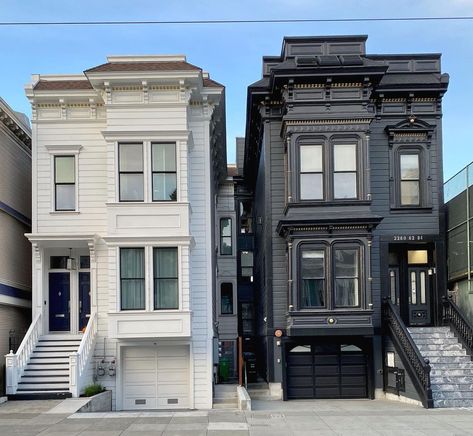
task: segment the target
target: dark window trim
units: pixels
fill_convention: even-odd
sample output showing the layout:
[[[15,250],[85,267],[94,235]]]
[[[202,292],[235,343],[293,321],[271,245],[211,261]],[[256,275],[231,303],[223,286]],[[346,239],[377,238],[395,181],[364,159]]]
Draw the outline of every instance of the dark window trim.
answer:
[[[122,203],[128,202],[130,203],[137,202],[141,203],[144,202],[145,193],[144,178],[144,167],[145,169],[144,160],[144,142],[118,142],[118,148],[117,152],[118,158],[118,194],[119,202],[124,202]],[[135,171],[121,171],[120,166],[120,144],[129,145],[142,145],[143,166],[143,170],[141,172]],[[143,200],[125,200],[121,199],[121,174],[143,174]]]
[[[119,247],[119,263],[120,285],[120,311],[146,311],[146,260],[145,258],[146,254],[145,247]],[[130,309],[124,309],[122,306],[123,297],[122,299],[122,282],[127,280],[142,280],[144,285],[144,291],[145,295],[144,302],[144,307],[138,309],[134,308]],[[143,263],[144,277],[132,278],[122,278],[122,265],[121,254],[123,249],[139,249],[143,251]]]
[[[180,305],[179,290],[179,252],[178,247],[167,247],[153,247],[152,254],[153,252],[153,310],[156,311],[175,310],[179,310]],[[176,276],[171,276],[157,277],[156,272],[154,268],[154,259],[155,253],[165,249],[175,249],[177,256],[177,265],[176,272],[177,270]],[[177,284],[177,307],[173,307],[159,308],[156,307],[156,299],[155,301],[156,287],[157,283],[161,280],[168,280],[171,279],[176,280]]]
[[[292,191],[291,195],[294,202],[301,204],[312,204],[316,205],[343,202],[351,203],[356,203],[365,201],[364,194],[367,188],[365,185],[368,181],[364,179],[364,168],[366,164],[365,159],[363,155],[366,148],[366,138],[358,132],[349,132],[345,134],[338,132],[335,132],[324,135],[304,134],[293,135],[291,142],[291,153],[293,157],[291,160],[291,171],[294,175],[290,175],[292,182]],[[323,199],[301,199],[300,172],[300,146],[318,145],[322,146],[323,171],[323,182],[324,186],[323,195]],[[356,166],[357,196],[352,198],[335,198],[334,193],[334,145],[339,144],[356,144]]]
[[[298,197],[300,201],[305,201],[323,202],[327,200],[327,192],[326,173],[327,168],[325,160],[326,154],[326,144],[322,143],[304,144],[298,144],[297,147],[298,173],[297,172],[298,177],[297,178],[298,182],[297,186],[298,190]],[[317,199],[309,198],[301,199],[301,178],[302,174],[321,174],[322,178],[322,198]],[[322,170],[320,172],[310,171],[301,171],[301,147],[321,147]]]
[[[178,166],[177,157],[177,146],[176,142],[156,142],[150,142],[151,154],[151,191],[152,189],[151,196],[151,202],[177,202],[177,194],[178,190],[177,181],[177,170]],[[174,154],[176,169],[175,171],[153,171],[153,164],[154,160],[153,157],[153,144],[174,144]],[[176,199],[154,200],[154,174],[174,174],[176,178]]]
[[[360,200],[360,180],[361,176],[360,173],[361,169],[360,160],[360,140],[359,138],[352,142],[347,140],[342,141],[337,138],[331,140],[330,146],[331,158],[331,165],[330,169],[331,177],[331,200],[336,202],[337,201],[355,201]],[[355,171],[335,171],[335,145],[355,145]],[[356,188],[356,193],[355,197],[339,198],[335,198],[335,174],[351,174],[355,172]]]
[[[76,198],[77,200],[76,189],[77,189],[76,184],[76,155],[67,155],[60,154],[62,155],[54,155],[54,192],[55,200],[54,211],[76,211],[77,209]],[[57,163],[56,162],[56,158],[63,158],[65,157],[72,158],[74,163],[74,182],[62,183],[64,182],[58,183],[56,180],[57,173],[56,168]],[[57,186],[70,186],[75,186],[74,193],[74,208],[63,208],[59,209],[57,205]]]
[[[422,180],[423,182],[422,155],[423,157],[422,150],[416,147],[409,148],[405,147],[399,147],[397,151],[396,161],[397,171],[396,175],[397,195],[397,206],[402,209],[405,208],[417,208],[422,207],[423,203],[424,192]],[[409,179],[404,181],[417,181],[419,190],[419,202],[416,204],[402,204],[401,191],[401,187],[403,180],[401,174],[401,155],[416,155],[418,158],[418,167],[419,175],[418,179],[411,180]]]
[[[221,316],[228,316],[235,315],[234,304],[234,283],[230,281],[224,281],[220,283],[220,312]],[[224,285],[230,285],[231,287],[231,312],[225,312],[223,311],[222,296],[222,286]]]
[[[293,289],[293,295],[296,306],[292,312],[304,312],[308,313],[317,312],[356,312],[370,310],[367,306],[367,292],[369,292],[365,264],[368,260],[366,258],[366,246],[367,242],[361,239],[331,240],[301,240],[297,242],[292,259],[295,266],[293,269],[293,280],[297,285],[297,289]],[[325,291],[326,303],[324,307],[301,307],[302,272],[301,267],[302,251],[304,248],[313,249],[319,249],[325,246]],[[358,278],[359,306],[343,306],[337,307],[335,304],[335,270],[334,253],[337,248],[358,249]]]
[[[222,256],[232,256],[233,254],[233,225],[232,218],[230,217],[221,217],[219,221],[219,237],[220,241],[219,246],[219,255]],[[223,236],[222,231],[222,221],[225,220],[229,220],[230,224],[230,236]],[[230,248],[231,252],[229,253],[224,253],[223,250],[223,242],[225,238],[230,238]]]

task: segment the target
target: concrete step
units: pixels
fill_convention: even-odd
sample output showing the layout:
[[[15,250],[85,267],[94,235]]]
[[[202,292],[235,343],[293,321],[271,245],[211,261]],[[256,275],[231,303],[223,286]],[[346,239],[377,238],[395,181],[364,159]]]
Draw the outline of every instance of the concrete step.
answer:
[[[214,403],[213,405],[213,409],[238,409],[238,405],[236,401],[234,404],[222,404]]]
[[[423,357],[426,357],[430,359],[432,357],[452,357],[467,356],[467,354],[465,350],[430,350],[426,351],[422,350],[420,350]]]
[[[445,390],[437,391],[439,390],[435,391],[432,391],[432,396],[434,400],[439,399],[451,399],[468,400],[472,400],[473,402],[473,391],[469,390],[465,391],[449,391]]]
[[[428,358],[431,364],[449,364],[453,366],[456,364],[470,364],[471,366],[471,360],[469,356],[426,356],[424,357]]]
[[[72,335],[74,334],[55,334],[51,333],[51,334],[44,335],[39,338],[39,341],[65,341],[63,340],[70,341],[81,341],[83,336],[82,334]]]
[[[408,327],[408,331],[412,333],[436,333],[451,332],[451,329],[448,327],[441,326],[439,327]]]
[[[415,340],[415,344],[419,347],[423,345],[458,345],[458,339],[455,337],[443,338],[434,338],[426,336],[427,337],[417,338]]]
[[[473,400],[467,399],[448,399],[444,400],[438,399],[434,401],[434,407],[437,408],[453,408],[466,407],[470,408],[473,407]]]
[[[54,391],[69,390],[69,385],[68,381],[64,382],[65,381],[53,382],[30,382],[32,381],[25,382],[21,381],[18,385],[18,391],[38,391],[45,390],[49,391],[53,390]]]
[[[418,344],[416,341],[416,345],[421,352],[438,351],[462,351],[466,353],[466,350],[457,342],[450,344],[443,343],[441,344]]]
[[[213,401],[213,403],[216,404],[236,404],[237,402],[237,398],[215,398],[214,396]]]
[[[31,358],[36,357],[36,358],[43,357],[49,357],[68,358],[69,356],[73,351],[58,351],[54,350],[46,351],[36,351],[36,350],[32,353]]]
[[[457,375],[457,376],[447,373],[443,376],[431,376],[431,382],[432,386],[435,385],[443,385],[450,384],[459,385],[457,384],[464,385],[462,384],[472,385],[473,390],[473,373],[467,376],[461,375]]]
[[[63,375],[64,376],[58,375],[32,375],[28,374],[24,374],[21,378],[21,383],[41,383],[45,384],[52,383],[69,383],[69,374]]]
[[[67,372],[69,368],[68,361],[65,363],[59,363],[55,362],[49,363],[43,362],[38,359],[38,360],[29,363],[25,369],[25,371],[45,370],[46,371],[61,371],[66,370]]]
[[[52,356],[46,357],[34,355],[32,355],[28,364],[28,366],[31,364],[46,364],[50,363],[57,364],[69,364],[69,358],[68,356],[62,357]]]

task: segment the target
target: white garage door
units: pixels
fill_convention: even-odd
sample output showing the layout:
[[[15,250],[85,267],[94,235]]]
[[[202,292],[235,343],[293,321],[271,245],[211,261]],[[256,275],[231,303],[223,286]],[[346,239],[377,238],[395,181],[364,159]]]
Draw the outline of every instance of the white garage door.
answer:
[[[142,409],[157,409],[190,408],[189,397],[190,393],[189,386],[189,346],[154,346],[145,347],[128,347],[124,349],[123,362],[123,410]]]

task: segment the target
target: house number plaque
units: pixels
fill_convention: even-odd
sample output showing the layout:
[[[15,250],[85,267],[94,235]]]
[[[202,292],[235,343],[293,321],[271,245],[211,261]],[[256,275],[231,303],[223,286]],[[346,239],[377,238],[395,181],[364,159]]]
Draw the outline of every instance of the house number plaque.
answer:
[[[423,235],[396,235],[392,237],[394,241],[423,241],[424,239]]]

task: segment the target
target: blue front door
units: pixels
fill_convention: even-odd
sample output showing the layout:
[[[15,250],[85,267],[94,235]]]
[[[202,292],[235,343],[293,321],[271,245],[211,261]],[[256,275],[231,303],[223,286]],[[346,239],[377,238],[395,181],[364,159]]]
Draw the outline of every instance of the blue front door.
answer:
[[[79,272],[79,330],[81,330],[87,326],[88,321],[90,314],[90,272]]]
[[[70,331],[70,272],[49,272],[49,331]]]

